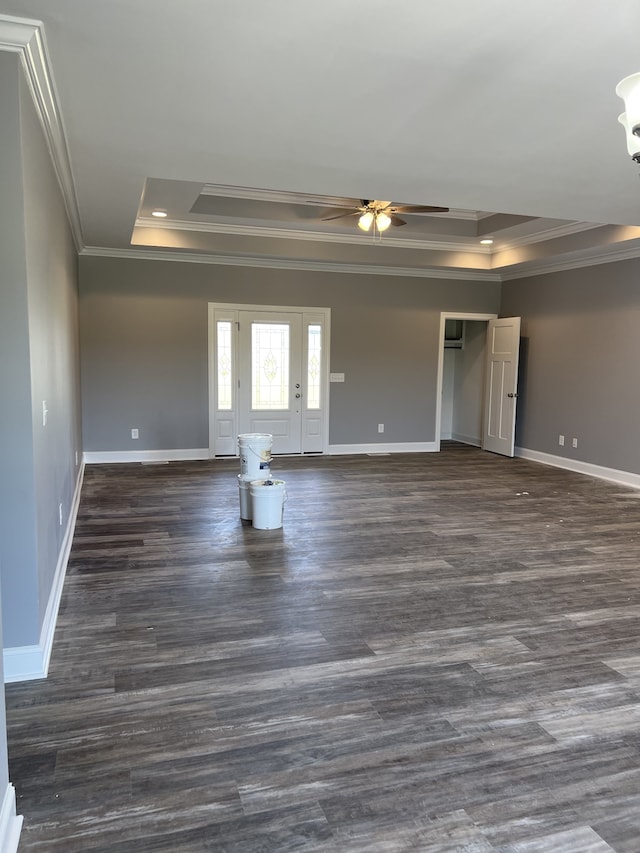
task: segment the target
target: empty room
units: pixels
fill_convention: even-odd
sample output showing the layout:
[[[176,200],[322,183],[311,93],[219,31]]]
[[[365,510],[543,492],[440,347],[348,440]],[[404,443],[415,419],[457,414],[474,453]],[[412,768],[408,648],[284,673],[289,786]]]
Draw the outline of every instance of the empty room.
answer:
[[[0,0],[0,574],[3,701],[0,705],[0,850],[13,851],[194,851],[637,853],[640,842],[640,405],[636,373],[640,358],[640,8],[636,2],[489,3],[271,2]]]

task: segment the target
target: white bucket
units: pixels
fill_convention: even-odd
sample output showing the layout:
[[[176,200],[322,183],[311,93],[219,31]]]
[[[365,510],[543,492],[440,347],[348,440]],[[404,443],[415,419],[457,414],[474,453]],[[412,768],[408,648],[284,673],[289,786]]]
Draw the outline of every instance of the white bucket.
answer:
[[[240,518],[244,520],[252,520],[252,504],[250,492],[250,484],[251,480],[241,473],[238,477],[240,509]]]
[[[285,481],[269,479],[270,480],[255,480],[250,483],[250,491],[252,507],[253,526],[258,529],[274,529],[282,527],[284,503],[286,496]]]
[[[254,433],[238,435],[239,454],[241,463],[241,473],[251,480],[270,476],[271,451],[273,436],[270,434]]]

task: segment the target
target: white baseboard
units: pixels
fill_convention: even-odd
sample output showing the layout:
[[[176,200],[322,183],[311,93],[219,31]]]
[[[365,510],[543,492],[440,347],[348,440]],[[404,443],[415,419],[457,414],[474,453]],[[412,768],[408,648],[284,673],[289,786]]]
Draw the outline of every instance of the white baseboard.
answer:
[[[23,817],[16,814],[16,805],[15,790],[12,784],[9,783],[5,791],[0,812],[0,850],[3,853],[16,853],[18,846],[23,820]]]
[[[47,673],[45,666],[45,651],[41,645],[29,645],[31,646],[12,647],[4,648],[3,653],[4,683],[9,683],[40,679],[45,678]]]
[[[567,458],[519,447],[515,447],[515,455],[522,458],[575,472],[584,474],[613,482],[633,488],[640,488],[640,475]]]
[[[472,436],[456,433],[451,433],[451,440],[470,445],[478,447],[481,447],[482,443],[481,438],[476,436]]]
[[[348,455],[376,453],[400,453],[437,452],[438,447],[436,442],[409,442],[405,443],[382,443],[338,445],[330,445],[328,451],[329,455]]]
[[[104,451],[84,452],[83,459],[85,464],[108,464],[115,463],[160,462],[202,460],[206,460],[210,458],[209,448],[199,449],[190,449],[154,450],[128,451]]]
[[[72,503],[64,536],[58,557],[54,578],[47,605],[38,645],[4,648],[3,655],[4,679],[5,683],[39,679],[47,676],[62,591],[76,523],[84,472],[84,463],[82,463],[78,471]]]

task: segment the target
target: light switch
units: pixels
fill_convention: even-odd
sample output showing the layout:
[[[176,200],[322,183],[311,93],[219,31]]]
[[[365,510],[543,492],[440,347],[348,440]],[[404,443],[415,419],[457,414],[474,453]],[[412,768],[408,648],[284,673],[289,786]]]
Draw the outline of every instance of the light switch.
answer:
[[[345,380],[345,374],[343,373],[330,373],[330,382],[344,382]]]

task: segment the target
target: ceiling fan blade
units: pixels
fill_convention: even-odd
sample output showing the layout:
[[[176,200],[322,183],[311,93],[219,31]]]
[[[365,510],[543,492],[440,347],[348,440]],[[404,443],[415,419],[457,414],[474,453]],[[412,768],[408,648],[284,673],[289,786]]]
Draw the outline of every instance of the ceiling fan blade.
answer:
[[[334,216],[323,218],[322,221],[330,221],[351,216],[360,215],[360,210],[355,210],[357,211],[353,211],[339,214]]]
[[[448,212],[450,208],[437,206],[419,205],[392,205],[393,213],[403,213],[407,214],[416,213],[439,212]]]
[[[391,225],[395,226],[399,226],[406,225],[406,221],[402,219],[393,213],[394,214],[389,214],[391,221]]]

